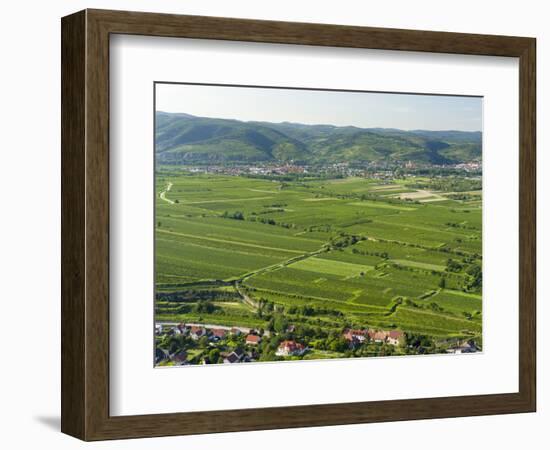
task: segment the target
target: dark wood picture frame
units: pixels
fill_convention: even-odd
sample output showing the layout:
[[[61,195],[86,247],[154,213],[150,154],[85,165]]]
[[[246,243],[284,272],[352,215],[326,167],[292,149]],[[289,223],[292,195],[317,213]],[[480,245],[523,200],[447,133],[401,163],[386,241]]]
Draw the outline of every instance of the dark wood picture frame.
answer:
[[[87,10],[62,18],[62,350],[62,432],[86,440],[97,440],[299,427],[526,412],[535,411],[536,405],[536,227],[536,127],[535,106],[536,40],[532,38],[344,26],[99,10]],[[520,165],[519,210],[519,393],[349,403],[133,416],[109,416],[109,38],[110,34],[123,34],[375,49],[515,57],[519,58],[520,91],[519,112],[520,123],[519,156]]]

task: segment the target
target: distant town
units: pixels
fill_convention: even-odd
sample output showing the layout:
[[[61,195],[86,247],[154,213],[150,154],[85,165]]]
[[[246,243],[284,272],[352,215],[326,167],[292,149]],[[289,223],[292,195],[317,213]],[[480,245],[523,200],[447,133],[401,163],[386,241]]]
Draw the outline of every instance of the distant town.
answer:
[[[277,163],[233,165],[224,164],[220,165],[180,165],[179,169],[197,174],[216,174],[240,176],[256,176],[315,175],[324,174],[333,176],[338,175],[345,177],[366,177],[374,179],[393,179],[396,169],[405,176],[411,176],[427,174],[431,172],[440,172],[440,176],[452,173],[475,176],[481,176],[482,166],[481,161],[476,161],[441,165],[416,163],[411,161],[397,161],[393,162],[367,162],[363,164],[337,163],[313,166],[289,163]]]

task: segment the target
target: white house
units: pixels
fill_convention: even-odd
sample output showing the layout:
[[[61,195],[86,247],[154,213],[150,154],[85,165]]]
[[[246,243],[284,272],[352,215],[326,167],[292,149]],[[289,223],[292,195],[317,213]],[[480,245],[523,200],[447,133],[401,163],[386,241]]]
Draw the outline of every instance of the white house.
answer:
[[[448,349],[447,348],[447,353],[461,354],[466,353],[474,353],[478,351],[478,349],[473,341],[464,341],[466,342],[459,343],[455,346]]]
[[[282,356],[301,355],[305,353],[306,349],[303,344],[294,342],[296,341],[287,340],[282,342],[281,342],[276,352],[276,356]]]
[[[204,328],[196,326],[192,326],[190,330],[190,337],[195,340],[200,339],[201,337],[206,335],[206,331]]]

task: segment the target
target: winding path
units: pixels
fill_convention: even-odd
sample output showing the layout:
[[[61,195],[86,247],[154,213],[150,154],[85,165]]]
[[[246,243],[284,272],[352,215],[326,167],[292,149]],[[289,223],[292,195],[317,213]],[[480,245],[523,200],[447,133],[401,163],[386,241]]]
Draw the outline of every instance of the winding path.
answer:
[[[166,197],[166,193],[170,191],[174,183],[168,182],[166,189],[159,194],[159,198],[169,203],[170,204],[174,204],[175,202],[167,198]]]

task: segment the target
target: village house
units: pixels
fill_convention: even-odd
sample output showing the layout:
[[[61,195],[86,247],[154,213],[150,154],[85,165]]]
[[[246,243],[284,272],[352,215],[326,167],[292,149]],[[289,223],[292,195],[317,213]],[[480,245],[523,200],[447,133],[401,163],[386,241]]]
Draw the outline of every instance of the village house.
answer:
[[[357,330],[349,329],[344,332],[343,337],[348,341],[353,344],[358,343],[362,343],[367,339],[368,335],[368,331],[366,330]]]
[[[377,343],[382,343],[386,341],[386,332],[379,330],[373,330],[369,329],[368,334],[370,340]]]
[[[227,334],[227,330],[219,328],[214,328],[210,330],[211,332],[211,336],[212,340],[217,341],[225,338]]]
[[[392,330],[388,332],[387,337],[387,343],[395,346],[399,345],[403,342],[405,338],[405,334],[402,331]]]
[[[242,362],[242,361],[244,354],[243,352],[239,350],[235,350],[224,357],[223,362],[225,364],[229,364],[238,363]]]
[[[188,364],[187,359],[187,353],[185,350],[181,350],[171,355],[170,359],[174,364],[175,365],[186,365]]]
[[[281,342],[275,354],[278,356],[280,356],[303,355],[307,349],[305,348],[303,344],[290,340],[286,340]]]
[[[245,340],[246,344],[253,345],[258,345],[261,341],[261,337],[257,335],[252,334],[248,334],[250,335],[247,335]]]
[[[197,340],[206,335],[206,331],[204,328],[196,326],[191,326],[190,331],[190,336],[193,340]]]
[[[159,335],[162,333],[163,329],[163,328],[162,324],[155,324],[155,332],[158,336]]]
[[[469,340],[471,341],[465,341],[447,349],[447,353],[461,354],[466,353],[474,353],[478,351],[478,349],[473,341]]]
[[[403,342],[405,338],[405,334],[401,331],[395,330],[386,331],[382,330],[369,330],[368,335],[370,340],[377,343],[387,343],[396,346]]]

